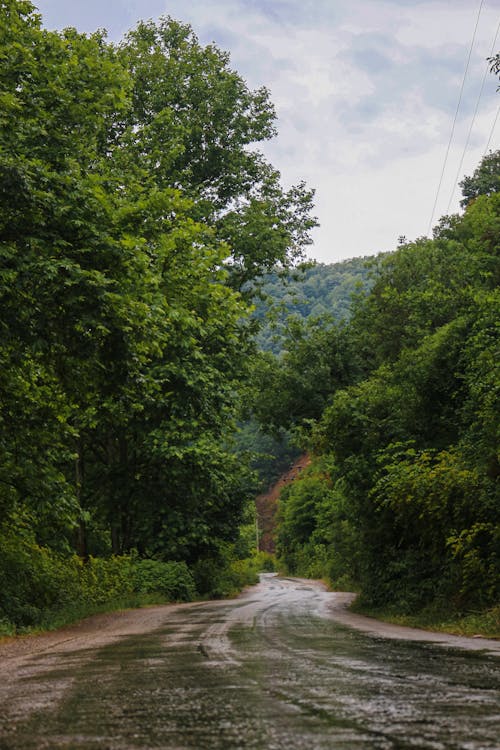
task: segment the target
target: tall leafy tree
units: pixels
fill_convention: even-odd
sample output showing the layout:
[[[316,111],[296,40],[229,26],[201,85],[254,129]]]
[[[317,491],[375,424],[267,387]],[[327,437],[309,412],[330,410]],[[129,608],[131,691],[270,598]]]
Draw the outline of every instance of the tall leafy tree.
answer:
[[[480,195],[488,195],[500,191],[500,151],[497,151],[486,154],[474,172],[472,176],[467,176],[460,182],[463,198],[460,206],[465,207],[475,198]]]
[[[84,555],[109,544],[116,553],[136,548],[145,554],[193,560],[214,551],[218,540],[234,536],[243,503],[239,466],[222,447],[233,424],[238,402],[238,382],[244,376],[249,345],[248,306],[236,288],[267,264],[291,264],[314,221],[309,218],[311,194],[301,186],[286,193],[280,188],[277,174],[250,145],[274,135],[273,110],[265,89],[250,93],[240,76],[230,69],[228,56],[214,47],[201,47],[190,28],[168,19],[140,25],[116,48],[99,33],[87,37],[70,28],[60,33],[44,31],[31,2],[8,0],[0,5],[0,117],[0,293],[2,309],[0,328],[2,457],[0,465],[1,506],[8,518],[27,518],[39,541],[65,546],[77,530],[79,550]],[[245,243],[240,238],[251,223],[261,226],[258,243],[250,227]]]
[[[226,250],[226,262],[231,273],[229,279],[235,288],[241,289],[245,283],[278,264],[286,266],[302,257],[304,246],[310,242],[309,231],[316,223],[311,216],[312,194],[303,183],[286,191],[280,185],[280,176],[254,146],[275,134],[275,113],[266,88],[251,91],[240,75],[230,68],[229,55],[212,45],[202,47],[190,27],[167,17],[157,22],[141,23],[126,36],[120,47],[120,55],[133,80],[132,106],[125,124],[124,141],[129,143],[131,153],[153,183],[161,188],[167,186],[179,188],[194,200],[193,216],[215,228],[217,239]]]
[[[2,406],[5,423],[6,486],[16,485],[16,504],[29,502],[37,517],[44,518],[42,507],[51,507],[53,517],[58,518],[58,497],[63,503],[59,516],[67,521],[76,514],[75,471],[68,474],[63,469],[74,449],[80,415],[89,410],[98,375],[97,354],[104,342],[111,305],[108,293],[114,280],[105,273],[118,253],[105,219],[109,207],[100,176],[92,170],[102,156],[106,120],[112,120],[123,99],[124,73],[99,35],[87,38],[70,31],[60,36],[43,30],[30,2],[4,2],[0,8],[0,52],[2,59],[0,86],[3,119],[0,130],[0,169],[1,337],[4,374]],[[66,512],[72,502],[73,514]]]
[[[492,178],[489,189],[478,193],[461,216],[443,217],[432,238],[402,245],[396,252],[380,259],[371,291],[357,301],[347,332],[351,367],[354,353],[358,366],[349,370],[347,382],[330,381],[330,393],[312,434],[312,447],[318,457],[312,476],[290,488],[284,498],[279,547],[291,570],[354,579],[362,588],[365,600],[376,606],[396,605],[399,611],[414,612],[430,605],[461,610],[491,606],[499,602],[500,532],[498,521],[498,311],[500,195]],[[322,340],[315,354],[313,338],[308,362],[336,362]],[[306,363],[286,359],[297,382],[307,369]],[[288,420],[299,417],[304,404],[288,400]]]

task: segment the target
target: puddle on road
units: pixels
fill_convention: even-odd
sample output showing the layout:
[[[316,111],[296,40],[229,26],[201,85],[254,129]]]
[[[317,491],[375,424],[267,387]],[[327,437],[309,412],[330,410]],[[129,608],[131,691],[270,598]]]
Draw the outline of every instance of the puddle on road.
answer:
[[[370,637],[325,620],[278,609],[273,617],[266,615],[266,622],[236,623],[229,632],[231,647],[238,655],[239,665],[199,648],[207,629],[223,620],[223,612],[232,610],[205,606],[170,624],[169,628],[140,638],[131,636],[100,650],[79,672],[75,662],[54,661],[53,679],[75,681],[65,700],[52,711],[45,709],[17,727],[9,726],[0,735],[0,750],[127,750],[158,748],[169,750],[371,750],[500,750],[500,659],[474,652],[451,651],[425,643],[397,642]],[[36,690],[36,683],[29,682],[25,689]],[[44,673],[44,685],[52,675]]]

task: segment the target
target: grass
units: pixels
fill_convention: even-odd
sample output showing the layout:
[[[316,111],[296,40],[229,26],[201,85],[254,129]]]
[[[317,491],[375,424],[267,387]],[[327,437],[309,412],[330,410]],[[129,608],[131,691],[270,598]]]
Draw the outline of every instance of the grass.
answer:
[[[352,604],[352,609],[359,613],[391,623],[406,626],[470,637],[479,636],[496,639],[500,639],[500,605],[484,611],[465,614],[454,614],[446,611],[430,608],[414,615],[405,615],[399,614],[393,610],[366,607],[356,601]]]
[[[53,631],[73,624],[93,615],[109,613],[163,604],[172,603],[164,594],[136,593],[108,600],[103,603],[93,605],[89,604],[74,605],[54,612],[47,612],[44,618],[36,626],[17,627],[7,620],[0,620],[0,641],[20,635],[34,635],[49,631]]]
[[[43,611],[35,626],[17,626],[6,618],[0,617],[0,641],[17,636],[34,635],[68,626],[94,615],[165,604],[170,604],[180,600],[185,601],[219,598],[231,598],[237,596],[246,586],[258,582],[258,572],[274,570],[274,557],[265,553],[258,553],[248,559],[233,561],[214,584],[214,589],[203,596],[198,595],[193,590],[193,597],[179,599],[158,591],[140,592],[132,592],[112,597],[101,603],[94,603],[87,601],[73,602],[64,608]]]

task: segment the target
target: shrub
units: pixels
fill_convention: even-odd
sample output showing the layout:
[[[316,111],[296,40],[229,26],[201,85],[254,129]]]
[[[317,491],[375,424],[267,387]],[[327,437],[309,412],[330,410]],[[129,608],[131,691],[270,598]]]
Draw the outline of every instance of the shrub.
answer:
[[[142,560],[128,556],[104,558],[91,558],[85,562],[76,555],[64,555],[40,546],[28,534],[24,536],[4,534],[0,536],[0,633],[11,634],[20,629],[58,626],[85,616],[106,607],[139,605],[147,595],[154,595],[161,601],[191,601],[196,595],[196,588],[192,574],[185,563]]]
[[[161,594],[171,601],[189,601],[196,597],[196,588],[193,576],[185,562],[163,562],[150,559],[134,561],[132,572],[134,590],[138,593],[157,593]]]
[[[197,587],[200,593],[215,599],[235,596],[246,586],[258,583],[260,571],[274,571],[274,556],[264,552],[255,552],[249,557],[242,559],[235,558],[233,545],[228,545],[219,550],[218,558],[203,559],[196,564],[193,571]]]

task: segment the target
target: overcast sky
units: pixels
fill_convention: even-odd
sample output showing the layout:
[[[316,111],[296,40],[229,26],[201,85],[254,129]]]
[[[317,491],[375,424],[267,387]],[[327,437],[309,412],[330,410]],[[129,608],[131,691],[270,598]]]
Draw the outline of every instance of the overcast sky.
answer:
[[[266,157],[281,171],[285,187],[303,180],[316,190],[316,212],[321,224],[308,255],[325,263],[394,249],[401,234],[411,240],[427,234],[476,24],[477,30],[454,134],[434,217],[433,225],[441,215],[458,210],[460,191],[455,186],[465,174],[471,174],[484,154],[490,137],[490,151],[500,147],[500,116],[493,128],[500,101],[496,79],[486,71],[486,57],[500,48],[500,32],[494,45],[500,19],[500,0],[428,0],[34,0],[48,29],[73,26],[88,33],[98,28],[107,28],[109,40],[117,41],[140,19],[155,18],[164,14],[191,24],[202,43],[214,42],[231,54],[232,65],[253,88],[266,84],[277,109],[279,137],[265,146]],[[469,143],[461,163],[470,130]]]

